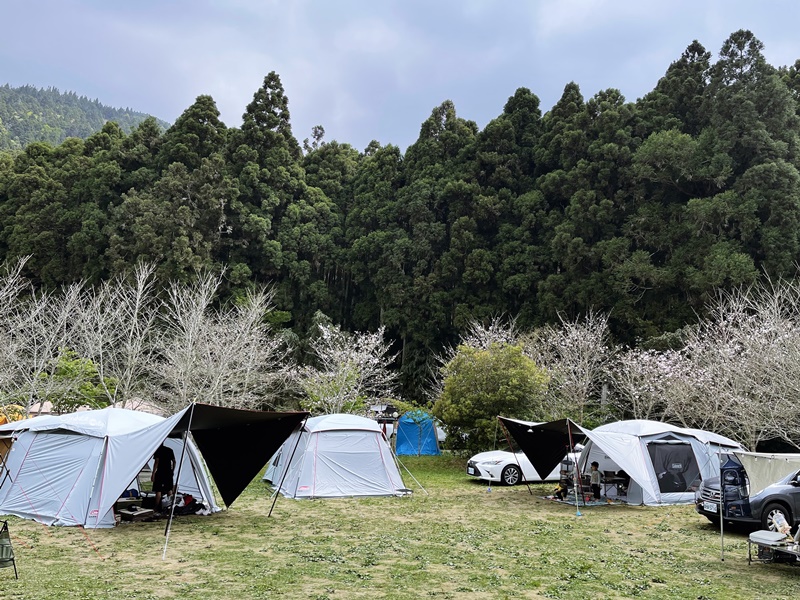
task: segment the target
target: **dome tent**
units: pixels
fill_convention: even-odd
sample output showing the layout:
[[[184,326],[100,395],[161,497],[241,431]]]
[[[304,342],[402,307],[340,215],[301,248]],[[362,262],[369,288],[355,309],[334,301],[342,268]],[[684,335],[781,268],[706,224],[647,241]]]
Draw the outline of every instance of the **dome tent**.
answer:
[[[415,410],[404,413],[398,421],[395,452],[398,456],[405,455],[412,455],[416,456],[441,454],[438,442],[435,423],[430,414],[420,410]]]
[[[149,447],[163,443],[173,450],[176,458],[181,456],[184,439],[165,439],[166,433],[156,432],[165,419],[152,414],[114,408],[67,414],[43,416],[9,424],[3,428],[10,441],[0,492],[0,512],[36,520],[48,525],[96,527],[112,527],[114,523],[113,504],[120,495],[131,487],[136,487],[137,472],[153,457]],[[177,486],[179,493],[190,493],[213,512],[220,510],[215,501],[204,463],[194,443],[190,439],[186,449],[186,459]],[[147,447],[147,453],[141,451],[142,446]]]
[[[176,453],[177,470],[181,474],[178,491],[182,492],[183,468],[195,474],[196,482],[189,490],[201,490],[200,498],[215,507],[205,469],[213,478],[223,502],[229,507],[261,468],[266,459],[307,416],[306,412],[288,413],[244,410],[194,403],[170,417],[165,418],[147,413],[111,407],[56,416],[41,416],[0,426],[0,513],[33,519],[49,525],[76,525],[88,528],[113,527],[115,522],[113,511],[115,504],[152,457],[158,446],[169,438],[183,437],[190,440],[181,470],[181,454]]]
[[[588,473],[592,462],[598,462],[600,472],[625,472],[630,478],[625,499],[629,504],[650,505],[689,503],[694,500],[694,492],[702,479],[719,475],[720,462],[719,453],[742,449],[738,443],[726,437],[706,431],[679,427],[667,423],[645,420],[618,421],[588,431],[568,419],[544,423],[531,423],[503,417],[498,417],[526,455],[538,473],[548,473],[564,455],[565,444],[586,440],[577,465],[582,473]],[[614,498],[615,488],[608,488],[605,494]]]
[[[678,427],[667,423],[644,420],[630,420],[607,424],[590,431],[583,430],[588,440],[583,451],[580,462],[582,471],[586,471],[593,460],[599,462],[599,471],[624,470],[631,478],[627,496],[627,503],[650,505],[689,503],[694,501],[694,492],[702,479],[719,475],[720,465],[719,453],[742,449],[738,443],[726,437],[702,430]]]
[[[308,419],[303,426],[293,432],[271,459],[263,479],[271,483],[285,496],[291,498],[325,498],[363,496],[387,496],[404,495],[410,492],[404,485],[391,450],[379,424],[374,420],[350,414],[329,414]]]

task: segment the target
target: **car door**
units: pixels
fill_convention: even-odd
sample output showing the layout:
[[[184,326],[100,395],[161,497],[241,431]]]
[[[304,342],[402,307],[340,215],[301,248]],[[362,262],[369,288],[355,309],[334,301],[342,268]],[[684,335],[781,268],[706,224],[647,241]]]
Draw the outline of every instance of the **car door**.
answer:
[[[790,498],[792,514],[795,521],[800,520],[800,471],[798,471],[788,480],[788,484],[784,489],[784,493]]]

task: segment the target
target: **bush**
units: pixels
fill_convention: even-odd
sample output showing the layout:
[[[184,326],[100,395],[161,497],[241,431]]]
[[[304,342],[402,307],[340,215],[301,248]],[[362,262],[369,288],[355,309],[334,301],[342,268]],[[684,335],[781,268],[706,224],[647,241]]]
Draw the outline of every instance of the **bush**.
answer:
[[[480,451],[491,447],[494,442],[498,415],[522,419],[534,419],[541,410],[542,402],[548,381],[547,373],[531,359],[523,354],[521,346],[502,344],[493,344],[487,349],[479,349],[460,345],[455,357],[443,367],[443,391],[433,408],[433,414],[445,424],[448,433],[447,447],[453,450]]]

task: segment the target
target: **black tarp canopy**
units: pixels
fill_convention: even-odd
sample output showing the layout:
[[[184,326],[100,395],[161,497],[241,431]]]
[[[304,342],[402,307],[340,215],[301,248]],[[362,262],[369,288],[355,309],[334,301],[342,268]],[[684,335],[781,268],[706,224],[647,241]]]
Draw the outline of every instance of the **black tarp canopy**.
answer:
[[[529,460],[543,481],[561,462],[568,453],[573,451],[573,445],[586,439],[580,427],[569,419],[565,419],[544,423],[529,422],[498,416],[499,420]]]
[[[169,436],[175,436],[190,431],[226,506],[230,506],[259,472],[297,426],[309,416],[309,412],[275,412],[237,409],[194,403],[172,417],[176,422]]]

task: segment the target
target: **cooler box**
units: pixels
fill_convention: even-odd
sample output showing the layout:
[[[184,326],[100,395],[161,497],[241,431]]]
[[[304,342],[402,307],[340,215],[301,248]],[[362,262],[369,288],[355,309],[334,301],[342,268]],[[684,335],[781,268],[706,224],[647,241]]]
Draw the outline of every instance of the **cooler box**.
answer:
[[[749,538],[752,543],[772,546],[775,545],[783,545],[791,541],[787,537],[786,535],[778,532],[766,530],[760,530],[750,534]]]
[[[122,509],[119,512],[122,520],[127,521],[142,521],[154,515],[154,511],[152,509],[148,509],[137,507]]]

